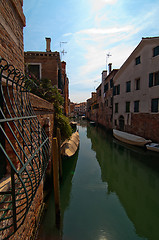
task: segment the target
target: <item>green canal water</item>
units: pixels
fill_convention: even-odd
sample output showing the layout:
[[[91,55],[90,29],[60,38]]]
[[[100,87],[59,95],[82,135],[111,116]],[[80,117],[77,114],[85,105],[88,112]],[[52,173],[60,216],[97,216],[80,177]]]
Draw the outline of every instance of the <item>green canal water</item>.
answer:
[[[58,239],[67,240],[142,240],[159,240],[159,154],[147,151],[143,149],[123,145],[115,140],[111,134],[106,133],[103,129],[91,126],[87,122],[83,122],[78,126],[80,137],[80,143],[79,150],[73,158],[63,161],[63,179],[61,185],[61,222],[58,230],[55,223],[55,214],[53,192],[48,200],[48,207],[43,220],[39,234],[38,239],[43,240],[54,240]]]

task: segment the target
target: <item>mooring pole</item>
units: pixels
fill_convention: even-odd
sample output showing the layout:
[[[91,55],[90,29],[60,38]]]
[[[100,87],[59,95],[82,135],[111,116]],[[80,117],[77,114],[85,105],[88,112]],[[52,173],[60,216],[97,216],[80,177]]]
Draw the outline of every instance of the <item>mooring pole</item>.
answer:
[[[61,213],[60,208],[60,195],[59,178],[59,168],[58,151],[58,145],[57,138],[53,138],[53,175],[54,191],[55,208],[56,220],[56,224],[59,229],[60,227],[60,218],[61,214],[59,213]]]
[[[57,134],[58,148],[58,152],[59,158],[58,156],[59,162],[59,166],[60,178],[62,178],[62,162],[60,150],[61,140],[61,135],[60,130],[61,129],[57,128]]]

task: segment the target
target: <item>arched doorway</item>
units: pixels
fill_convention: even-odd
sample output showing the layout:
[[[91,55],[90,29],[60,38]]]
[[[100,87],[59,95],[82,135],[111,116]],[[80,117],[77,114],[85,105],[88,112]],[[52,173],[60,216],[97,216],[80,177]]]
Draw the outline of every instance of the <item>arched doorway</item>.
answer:
[[[119,118],[119,128],[122,132],[124,129],[124,116],[121,115]]]

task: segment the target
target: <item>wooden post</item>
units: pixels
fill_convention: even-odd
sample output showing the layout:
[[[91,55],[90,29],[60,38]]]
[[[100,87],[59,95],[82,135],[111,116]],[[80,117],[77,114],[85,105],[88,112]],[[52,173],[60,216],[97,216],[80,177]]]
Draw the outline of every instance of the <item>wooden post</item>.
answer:
[[[60,150],[61,140],[61,135],[60,130],[61,129],[57,128],[57,134],[58,148],[58,152],[59,158],[58,156],[59,162],[59,166],[60,178],[62,178],[62,162]]]
[[[56,218],[56,223],[57,227],[60,227],[60,195],[59,178],[59,168],[58,151],[58,145],[57,138],[53,138],[53,175],[54,191],[55,208]]]

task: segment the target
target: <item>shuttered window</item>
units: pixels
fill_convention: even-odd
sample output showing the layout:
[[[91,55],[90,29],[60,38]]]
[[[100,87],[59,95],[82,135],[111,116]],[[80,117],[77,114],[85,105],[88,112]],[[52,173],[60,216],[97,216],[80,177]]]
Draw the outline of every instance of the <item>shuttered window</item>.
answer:
[[[139,101],[134,101],[134,112],[139,112]]]
[[[152,87],[153,85],[153,73],[149,73],[149,87]]]
[[[159,56],[159,46],[158,46],[154,48],[153,51],[153,57],[157,56],[158,54]]]
[[[130,102],[126,102],[126,113],[130,112]]]
[[[118,113],[118,103],[115,103],[115,113]]]
[[[159,112],[159,98],[154,98],[156,99],[152,99],[151,102],[151,112]]]
[[[129,82],[126,82],[126,92],[130,92],[131,90],[131,81],[127,81]]]
[[[156,72],[154,75],[154,86],[159,85],[159,72]]]
[[[140,56],[138,56],[135,60],[135,64],[137,65],[141,63]]]

